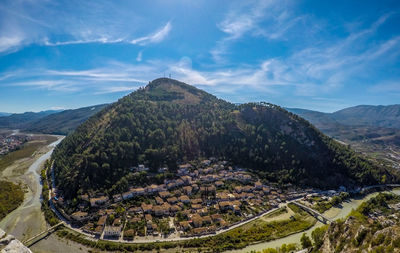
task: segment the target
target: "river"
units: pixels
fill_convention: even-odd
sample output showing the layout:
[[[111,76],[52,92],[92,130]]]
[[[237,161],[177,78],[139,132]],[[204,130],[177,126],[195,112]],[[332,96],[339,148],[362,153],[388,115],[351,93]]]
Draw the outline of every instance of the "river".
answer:
[[[20,206],[5,217],[0,223],[0,228],[1,228],[8,233],[13,235],[21,241],[41,232],[47,229],[47,224],[41,211],[41,196],[42,186],[40,180],[40,171],[45,161],[50,158],[55,146],[59,144],[64,137],[59,136],[58,140],[41,149],[38,153],[46,152],[37,158],[36,159],[23,174],[12,178],[14,182],[21,182],[25,187],[25,197],[23,202]],[[45,253],[50,252],[88,252],[89,249],[83,246],[73,242],[69,242],[58,238],[56,235],[52,234],[34,245],[30,248],[35,252]],[[12,170],[18,170],[18,162],[4,170],[2,177],[5,174],[12,174]]]
[[[261,251],[267,248],[274,248],[279,247],[284,244],[296,243],[300,243],[300,239],[303,233],[305,233],[310,237],[313,230],[324,225],[318,221],[315,225],[303,232],[298,233],[279,239],[261,243],[251,245],[239,250],[226,251],[232,253],[256,251]],[[352,210],[357,208],[361,203],[366,201],[379,194],[375,192],[364,196],[361,198],[357,198],[351,199],[343,203],[342,203],[341,207],[333,207],[322,214],[327,217],[335,220],[346,217]],[[391,191],[396,194],[400,195],[400,189],[395,189]]]

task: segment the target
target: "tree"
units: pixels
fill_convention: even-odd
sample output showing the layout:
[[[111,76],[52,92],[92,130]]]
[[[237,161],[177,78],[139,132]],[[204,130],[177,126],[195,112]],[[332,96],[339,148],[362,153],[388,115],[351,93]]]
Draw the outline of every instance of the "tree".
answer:
[[[323,243],[323,239],[326,232],[327,228],[326,226],[322,226],[324,227],[319,227],[317,228],[312,232],[311,236],[314,242],[315,247],[319,248],[321,247]]]
[[[331,203],[334,207],[335,206],[340,204],[342,200],[341,199],[340,197],[336,196],[334,196],[333,198],[332,196]]]
[[[312,246],[312,243],[309,237],[304,233],[303,234],[300,240],[301,242],[302,248],[304,249],[308,248]]]

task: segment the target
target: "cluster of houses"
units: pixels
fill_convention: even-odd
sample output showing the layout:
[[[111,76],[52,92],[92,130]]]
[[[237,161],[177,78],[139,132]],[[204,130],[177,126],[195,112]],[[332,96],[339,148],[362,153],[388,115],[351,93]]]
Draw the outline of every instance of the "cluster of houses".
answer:
[[[227,166],[227,162],[221,161],[204,160],[196,167],[190,164],[181,164],[176,173],[176,178],[164,180],[163,184],[154,184],[138,187],[131,187],[128,191],[111,196],[103,194],[92,196],[85,194],[80,196],[81,202],[77,211],[70,215],[70,219],[82,225],[82,231],[104,238],[132,238],[136,236],[157,236],[161,234],[166,235],[173,233],[181,237],[214,233],[218,230],[226,228],[234,224],[244,221],[278,206],[282,202],[308,194],[290,187],[284,191],[270,185],[263,183],[255,176],[243,169]],[[138,172],[148,170],[145,166],[140,165],[132,170]],[[116,213],[116,208],[124,206],[124,214]]]
[[[0,155],[4,155],[10,152],[15,150],[28,140],[28,136],[24,135],[0,135]]]

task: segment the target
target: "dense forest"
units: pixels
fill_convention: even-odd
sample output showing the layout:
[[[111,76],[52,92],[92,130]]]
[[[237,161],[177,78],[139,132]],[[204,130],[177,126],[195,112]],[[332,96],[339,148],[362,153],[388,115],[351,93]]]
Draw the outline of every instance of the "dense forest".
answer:
[[[160,78],[103,109],[84,123],[73,133],[66,137],[53,153],[56,178],[56,183],[68,199],[80,193],[100,190],[105,191],[129,174],[131,167],[142,163],[147,165],[154,173],[160,166],[166,166],[173,172],[179,163],[189,161],[203,157],[215,157],[226,160],[235,165],[250,169],[266,180],[282,183],[294,183],[300,185],[309,185],[323,188],[342,185],[359,185],[398,181],[398,176],[358,155],[350,149],[322,134],[307,121],[275,105],[264,103],[252,103],[237,105],[227,102],[194,87],[172,79]]]

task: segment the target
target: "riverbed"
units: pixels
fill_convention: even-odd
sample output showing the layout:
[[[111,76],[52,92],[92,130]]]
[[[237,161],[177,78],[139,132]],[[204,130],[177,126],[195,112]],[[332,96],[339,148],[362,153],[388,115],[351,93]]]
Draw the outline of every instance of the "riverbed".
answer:
[[[21,241],[41,232],[47,229],[47,224],[41,211],[41,196],[42,186],[40,182],[40,171],[44,163],[51,155],[55,146],[61,142],[64,137],[58,136],[58,140],[36,151],[34,156],[17,161],[8,167],[2,172],[1,177],[16,183],[21,183],[25,190],[24,202],[16,209],[6,216],[0,223],[0,227],[8,233],[13,235]],[[88,252],[87,248],[76,243],[63,240],[52,234],[46,238],[32,246],[31,249],[34,252]],[[21,168],[25,167],[28,162],[30,164],[29,168],[20,174]]]
[[[233,253],[256,251],[262,251],[263,249],[281,247],[281,245],[286,244],[295,243],[300,244],[300,239],[303,233],[305,233],[310,237],[313,230],[324,225],[324,224],[318,221],[315,225],[305,231],[301,232],[279,239],[261,243],[251,245],[239,250],[226,251]],[[361,203],[367,201],[378,194],[377,192],[363,196],[362,198],[354,198],[342,203],[340,207],[334,207],[330,209],[323,213],[323,215],[334,220],[346,217],[352,210],[357,208]],[[394,194],[400,195],[400,189],[395,189],[390,192],[396,193]]]

